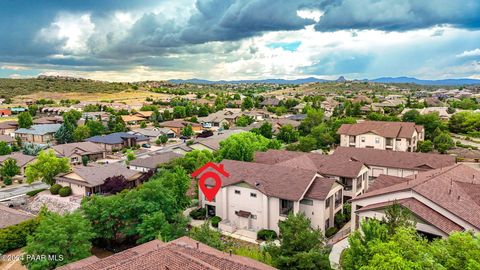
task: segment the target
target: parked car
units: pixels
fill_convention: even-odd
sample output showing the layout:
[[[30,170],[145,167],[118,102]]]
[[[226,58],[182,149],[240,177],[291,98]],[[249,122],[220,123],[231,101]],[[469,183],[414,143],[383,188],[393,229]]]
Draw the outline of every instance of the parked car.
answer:
[[[181,140],[186,140],[190,139],[190,136],[185,136],[183,135],[179,137]]]
[[[199,138],[206,138],[214,135],[213,131],[209,130],[204,130],[204,131],[196,136],[197,138],[201,137]]]
[[[141,145],[143,146],[141,147],[146,148],[151,148],[151,145],[147,143]]]

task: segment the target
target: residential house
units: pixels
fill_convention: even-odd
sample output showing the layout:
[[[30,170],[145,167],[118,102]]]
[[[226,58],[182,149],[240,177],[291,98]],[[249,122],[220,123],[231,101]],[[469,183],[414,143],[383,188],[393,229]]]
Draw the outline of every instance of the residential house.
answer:
[[[366,121],[353,124],[343,124],[336,133],[340,135],[340,146],[346,147],[371,148],[386,150],[401,151],[415,152],[417,148],[417,143],[424,140],[424,130],[423,126],[417,125],[415,123],[407,122]]]
[[[194,132],[199,134],[202,130],[202,125],[197,123],[188,122],[183,120],[180,120],[176,119],[178,120],[167,121],[160,123],[160,126],[167,128],[168,128],[174,131],[177,137],[180,137],[183,128],[189,125],[191,125]]]
[[[72,270],[89,269],[102,270],[113,269],[120,270],[143,269],[166,269],[164,270],[194,269],[198,270],[203,269],[228,270],[274,270],[275,268],[252,259],[245,257],[226,253],[215,249],[185,236],[166,243],[159,240],[154,240],[128,249],[104,258],[99,258],[94,255],[78,261],[62,266],[57,270]]]
[[[11,158],[15,160],[16,160],[17,165],[20,169],[20,175],[25,175],[26,166],[33,162],[36,158],[35,156],[26,155],[20,152],[13,152],[12,154],[0,156],[0,164],[2,164],[6,159]]]
[[[419,232],[430,237],[445,237],[456,231],[471,231],[475,233],[480,233],[480,209],[480,202],[478,194],[480,193],[480,171],[462,164],[457,164],[449,167],[420,173],[406,178],[383,175],[379,176],[366,193],[351,200],[352,206],[352,218],[351,226],[352,230],[358,228],[360,222],[368,218],[380,219],[385,216],[385,208],[394,203],[409,209],[412,213],[416,222],[416,227]]]
[[[226,139],[230,136],[236,134],[238,134],[244,132],[243,130],[225,130],[223,131],[206,138],[196,138],[192,144],[188,146],[193,149],[200,150],[216,151],[219,150],[220,146],[220,142]]]
[[[240,109],[233,109],[229,108],[231,109],[226,109],[218,111],[209,115],[205,117],[201,117],[197,120],[202,124],[203,128],[221,127],[224,125],[233,126],[238,118],[242,115],[242,113]]]
[[[12,107],[14,108],[10,108],[11,112],[14,114],[18,114],[22,112],[28,111],[28,109],[27,108],[19,107]]]
[[[333,178],[343,185],[344,189],[343,194],[345,200],[355,197],[365,192],[369,188],[368,175],[369,171],[368,166],[361,162],[340,156],[324,155],[316,153],[310,153],[279,150],[271,150],[264,152],[256,152],[254,159],[256,163],[260,163],[274,165],[283,166],[295,169],[305,169],[315,171],[325,178]]]
[[[101,145],[91,142],[75,142],[77,143],[72,143],[57,145],[52,147],[56,155],[60,157],[65,157],[69,159],[72,165],[77,165],[82,164],[82,160],[85,155],[89,161],[93,161],[105,158],[105,149]]]
[[[18,129],[18,122],[16,121],[2,121],[4,122],[0,122],[0,134],[5,135],[13,136],[14,132]]]
[[[106,152],[111,152],[120,150],[124,148],[133,147],[145,143],[149,142],[149,138],[141,135],[130,134],[126,132],[116,132],[118,133],[113,133],[105,135],[100,135],[88,138],[84,141],[90,142],[101,145]]]
[[[280,100],[276,98],[267,98],[259,104],[263,107],[274,106],[278,106],[280,102]]]
[[[8,117],[12,115],[12,111],[9,109],[0,109],[0,117]]]
[[[150,156],[143,156],[133,160],[129,162],[128,168],[132,170],[143,172],[154,171],[156,171],[158,166],[162,164],[167,163],[174,159],[181,157],[182,157],[182,155],[174,152],[163,152]]]
[[[138,171],[130,170],[123,164],[119,163],[113,163],[104,165],[95,163],[91,163],[86,166],[81,166],[83,165],[73,167],[71,172],[61,174],[55,177],[56,183],[62,186],[69,186],[72,190],[72,194],[78,196],[89,196],[92,194],[103,194],[102,186],[107,178],[117,176],[124,176],[128,183],[127,187],[134,187],[140,184],[140,180],[142,173]]]
[[[280,128],[286,125],[289,125],[296,129],[300,126],[300,122],[291,119],[285,118],[277,118],[275,119],[270,119],[269,123],[270,121],[271,123],[273,128],[273,132],[276,133],[280,130]]]
[[[155,128],[141,128],[130,131],[128,133],[137,135],[141,135],[149,138],[151,142],[155,142],[158,139],[163,135],[166,135],[168,139],[169,138],[175,138],[176,135],[175,132],[168,128],[159,128],[153,127]]]
[[[37,118],[33,120],[33,124],[41,125],[44,124],[59,124],[63,123],[63,118],[60,116],[49,116],[47,117],[43,117]]]
[[[256,121],[263,121],[263,120],[271,118],[271,113],[265,110],[261,109],[253,109],[249,111],[244,111],[243,114],[253,118]]]
[[[10,145],[14,143],[15,143],[16,139],[9,135],[6,135],[0,134],[0,141],[2,141]]]
[[[448,155],[435,154],[429,153],[405,152],[382,150],[366,148],[338,147],[331,156],[338,158],[348,159],[361,162],[367,166],[369,170],[369,179],[373,179],[382,174],[401,177],[405,177],[425,171],[448,167],[455,164],[455,157]]]
[[[135,117],[136,116],[140,117],[147,121],[149,120],[153,113],[153,111],[139,111],[135,113]]]
[[[317,171],[298,168],[294,169],[285,166],[228,160],[224,160],[215,168],[208,168],[204,169],[228,172],[229,176],[225,177],[222,173],[218,173],[221,178],[221,187],[213,201],[207,201],[202,192],[198,192],[201,206],[206,208],[209,216],[220,216],[222,220],[219,225],[219,229],[228,232],[233,232],[251,238],[256,238],[256,233],[262,229],[270,229],[279,232],[278,222],[286,219],[289,213],[297,214],[303,212],[310,219],[313,228],[319,228],[323,231],[334,225],[334,216],[337,212],[342,211],[343,201],[343,187],[335,179],[322,177]],[[206,179],[207,186],[213,185],[212,179]]]
[[[47,114],[50,115],[60,115],[71,110],[72,110],[72,108],[66,107],[44,107],[40,109],[41,113]]]
[[[31,219],[35,217],[35,216],[27,212],[11,208],[0,204],[0,229],[19,224],[20,223]]]
[[[123,121],[126,125],[132,126],[136,126],[140,124],[140,123],[145,121],[146,119],[142,117],[135,115],[122,115],[121,117]]]
[[[439,117],[444,120],[448,120],[451,116],[453,114],[448,113],[448,107],[425,107],[427,108],[418,109],[414,109],[416,110],[422,115],[428,114],[431,113],[438,113]],[[402,116],[407,112],[413,109],[409,108],[406,108],[401,112],[400,116]]]
[[[33,125],[29,128],[21,128],[16,130],[14,134],[21,138],[22,142],[26,142],[40,144],[54,144],[56,143],[54,135],[60,128],[62,124],[40,124],[38,125]]]
[[[292,120],[299,122],[303,121],[307,116],[306,114],[294,114],[296,115],[292,115],[285,118]]]

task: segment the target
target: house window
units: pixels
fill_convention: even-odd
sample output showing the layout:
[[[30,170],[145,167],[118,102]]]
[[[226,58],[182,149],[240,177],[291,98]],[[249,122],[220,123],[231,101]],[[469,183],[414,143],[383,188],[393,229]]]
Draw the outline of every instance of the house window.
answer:
[[[257,194],[255,193],[250,193],[250,197],[256,198],[257,196]]]
[[[365,143],[363,142],[365,142],[365,137],[361,137],[361,142]]]
[[[378,144],[380,143],[380,139],[379,138],[375,138],[375,143]]]
[[[257,219],[257,215],[253,215],[249,216],[252,217],[250,218],[256,220]]]
[[[239,194],[237,195],[241,194],[240,190],[235,190],[235,194]]]
[[[307,199],[303,199],[299,202],[302,204],[307,205],[313,205],[313,200]]]
[[[325,206],[326,208],[330,207],[330,202],[332,197],[330,197],[326,199]]]
[[[294,205],[293,201],[288,200],[280,199],[280,215],[282,216],[286,216],[293,211],[293,205]]]

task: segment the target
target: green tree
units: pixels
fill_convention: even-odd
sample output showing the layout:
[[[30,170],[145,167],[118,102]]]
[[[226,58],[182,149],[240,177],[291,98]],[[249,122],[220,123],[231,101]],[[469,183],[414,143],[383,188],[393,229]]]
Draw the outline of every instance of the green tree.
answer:
[[[133,150],[127,150],[126,154],[127,164],[132,161],[136,159],[136,158],[135,154]]]
[[[11,146],[4,141],[0,141],[0,155],[7,155],[11,153],[12,151],[12,150]]]
[[[206,106],[202,106],[199,108],[198,115],[200,117],[205,117],[209,115],[209,111],[207,107]]]
[[[259,134],[265,137],[266,138],[271,139],[273,135],[273,131],[272,130],[273,128],[271,124],[270,123],[266,121],[260,126],[259,130]]]
[[[164,144],[168,142],[168,138],[167,135],[163,134],[159,137],[159,139],[161,144]]]
[[[433,143],[436,150],[443,154],[444,154],[455,145],[453,140],[449,134],[445,132],[442,132],[434,138]]]
[[[15,159],[11,158],[7,158],[2,164],[0,168],[0,175],[4,178],[10,178],[12,177],[20,174],[20,168],[21,167],[17,166],[17,162]]]
[[[29,112],[27,111],[23,112],[18,115],[18,122],[19,128],[30,128],[33,124],[33,119]]]
[[[301,137],[298,144],[296,144],[294,150],[302,151],[303,152],[309,152],[313,150],[317,149],[317,141],[314,137],[310,136],[304,136],[306,137]]]
[[[58,144],[62,144],[74,142],[74,137],[75,125],[74,125],[69,122],[64,122],[54,135],[55,139]]]
[[[33,105],[28,106],[28,112],[29,112],[31,116],[36,116],[36,114],[38,110],[38,105],[33,104]]]
[[[25,172],[26,180],[29,184],[33,183],[35,181],[40,180],[50,185],[54,184],[54,177],[60,173],[64,173],[69,172],[70,168],[69,162],[68,158],[60,158],[55,155],[54,151],[50,149],[50,150],[41,151],[38,155],[36,161],[28,165]]]
[[[190,137],[194,135],[194,132],[192,127],[189,123],[188,125],[183,128],[182,127],[181,133],[183,136]]]
[[[207,150],[194,150],[187,153],[182,157],[173,160],[165,164],[161,165],[161,169],[162,168],[170,170],[177,166],[184,168],[189,175],[205,164],[210,161],[215,161],[215,157],[214,157],[213,153]]]
[[[82,126],[79,126],[74,130],[73,135],[74,141],[81,142],[79,141],[83,141],[87,138],[91,137],[89,127],[86,125]]]
[[[64,121],[64,125],[65,123],[69,123],[74,127],[78,126],[77,125],[78,120],[82,117],[82,113],[76,110],[72,110],[65,112],[62,116]]]
[[[307,112],[307,116],[306,117],[301,123],[299,127],[299,129],[303,135],[305,135],[309,134],[312,128],[322,123],[323,121],[324,116],[323,112],[319,110],[312,109]]]
[[[271,140],[267,139],[261,135],[255,134],[251,132],[244,132],[232,135],[223,141],[220,142],[220,148],[218,152],[219,156],[224,159],[227,159],[243,161],[253,161],[254,151],[265,151],[270,148],[278,148],[278,144],[271,144]]]
[[[311,229],[311,221],[303,213],[296,215],[290,214],[285,221],[280,221],[278,225],[280,230],[280,243],[278,246],[273,244],[268,246],[266,250],[271,255],[273,264],[276,268],[283,269],[331,269],[328,257],[330,250],[326,247],[324,237],[319,229],[315,230]]]
[[[106,130],[105,126],[101,123],[103,122],[92,120],[88,120],[85,125],[89,128],[90,136],[96,136],[100,135],[105,134]]]
[[[250,97],[246,97],[243,101],[241,106],[242,110],[249,110],[253,108],[254,106],[254,102],[252,98]]]
[[[293,126],[288,124],[280,127],[279,132],[277,136],[277,140],[278,139],[288,144],[288,143],[292,143],[298,141],[299,136],[299,132],[293,128]]]
[[[221,239],[221,233],[217,231],[210,228],[210,223],[207,221],[199,227],[194,228],[190,233],[190,237],[207,245],[214,248],[219,250],[223,250],[225,246],[224,245]]]
[[[186,115],[186,110],[184,106],[175,106],[173,109],[173,117],[176,118],[184,118],[188,115]]]
[[[445,267],[445,269],[459,270],[468,269],[472,270],[475,269],[480,269],[480,239],[478,235],[476,236],[469,232],[453,232],[448,238],[435,241],[431,245],[431,251],[435,260]]]
[[[68,213],[63,216],[55,213],[48,213],[43,216],[34,234],[28,237],[26,246],[23,250],[27,256],[22,259],[22,264],[26,266],[30,269],[53,269],[61,266],[87,257],[91,255],[91,240],[94,236],[91,226],[89,221],[84,218],[78,211],[73,213]],[[38,255],[55,255],[58,260],[45,258],[37,259]]]
[[[425,134],[426,139],[433,139],[434,137],[434,132],[436,129],[445,130],[446,126],[442,119],[440,118],[438,113],[434,112],[436,113],[430,113],[418,116],[416,121],[415,123],[419,125],[423,125],[425,129]]]
[[[249,116],[245,115],[243,115],[238,118],[237,119],[235,123],[237,127],[238,126],[241,127],[245,127],[249,125],[254,122],[253,118]]]
[[[419,111],[418,111],[414,109],[407,111],[402,117],[402,121],[407,122],[416,122],[420,115]]]
[[[410,210],[395,202],[393,204],[385,208],[385,215],[382,219],[382,221],[387,227],[389,234],[392,235],[394,234],[396,229],[400,227],[414,227],[415,225],[412,214]]]
[[[170,120],[174,119],[173,118],[172,114],[171,113],[168,109],[165,109],[163,113],[163,119],[167,121]]]
[[[186,235],[187,231],[188,219],[180,214],[175,216],[175,221],[171,223],[168,222],[163,212],[156,212],[145,217],[142,222],[138,225],[137,229],[140,237],[137,241],[137,243],[144,243],[152,240],[156,238],[160,239],[162,241],[167,242],[173,240],[182,236]]]
[[[422,141],[418,141],[418,151],[423,153],[427,153],[433,151],[433,143],[429,140],[426,140]]]

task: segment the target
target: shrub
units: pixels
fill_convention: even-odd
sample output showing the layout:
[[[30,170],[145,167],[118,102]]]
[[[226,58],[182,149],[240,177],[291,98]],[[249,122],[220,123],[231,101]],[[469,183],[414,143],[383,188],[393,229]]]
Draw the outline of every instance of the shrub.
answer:
[[[335,227],[331,227],[327,229],[325,233],[325,236],[328,238],[332,237],[334,235],[338,232],[338,229]]]
[[[65,197],[70,196],[72,192],[70,187],[66,186],[68,187],[64,187],[60,188],[59,192],[58,192],[61,197]]]
[[[221,217],[215,216],[210,219],[210,220],[213,227],[218,228],[218,226],[219,222],[223,219],[219,218]]]
[[[3,179],[3,183],[6,185],[11,185],[12,183],[12,178],[10,177],[6,177]]]
[[[257,232],[257,239],[260,240],[271,240],[277,238],[277,233],[275,231],[266,229],[262,229]]]
[[[46,189],[36,189],[38,190],[33,190],[26,193],[26,195],[30,196],[30,197],[34,196],[39,193],[45,190]]]
[[[196,209],[190,212],[190,217],[191,217],[196,220],[204,220],[206,217],[206,209],[204,208],[198,208],[200,209]]]
[[[62,186],[58,184],[55,184],[51,186],[50,189],[49,188],[51,194],[55,195],[59,194],[59,190],[63,187]]]
[[[2,229],[0,229],[0,254],[3,254],[11,250],[26,246],[27,236],[33,234],[37,227],[39,222],[38,218],[34,218]]]

